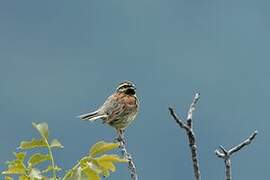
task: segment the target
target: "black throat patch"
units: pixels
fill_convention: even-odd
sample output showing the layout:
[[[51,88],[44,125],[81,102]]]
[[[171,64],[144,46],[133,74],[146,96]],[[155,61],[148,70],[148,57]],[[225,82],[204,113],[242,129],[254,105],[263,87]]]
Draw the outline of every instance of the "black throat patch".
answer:
[[[135,90],[133,89],[128,89],[124,92],[129,95],[134,95],[135,94]]]

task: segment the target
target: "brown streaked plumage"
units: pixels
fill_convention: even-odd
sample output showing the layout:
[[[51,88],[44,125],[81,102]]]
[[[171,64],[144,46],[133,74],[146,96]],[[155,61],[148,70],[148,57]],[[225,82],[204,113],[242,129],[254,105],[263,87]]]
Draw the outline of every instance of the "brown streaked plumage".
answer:
[[[119,84],[116,90],[117,91],[110,96],[109,96],[102,106],[95,111],[90,113],[84,114],[79,116],[82,120],[86,120],[93,121],[97,119],[102,119],[104,123],[106,123],[115,128],[118,132],[122,131],[129,126],[129,125],[135,118],[138,112],[139,104],[138,98],[136,96],[135,89],[136,89],[134,84],[133,83],[129,81],[125,81],[125,82]]]

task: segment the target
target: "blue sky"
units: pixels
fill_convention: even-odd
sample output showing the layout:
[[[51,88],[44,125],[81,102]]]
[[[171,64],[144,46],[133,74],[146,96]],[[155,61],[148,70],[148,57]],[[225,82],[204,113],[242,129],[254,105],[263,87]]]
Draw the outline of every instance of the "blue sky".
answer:
[[[184,117],[195,92],[201,92],[201,98],[194,116],[195,130],[197,135],[202,178],[209,180],[224,179],[224,163],[214,155],[214,150],[222,143],[226,148],[235,145],[247,137],[256,129],[260,132],[253,144],[233,157],[233,179],[266,179],[268,175],[268,156],[270,129],[268,114],[270,64],[269,60],[270,24],[269,2],[265,0],[229,0],[225,1],[149,0],[126,1],[117,0],[107,1],[103,0],[79,1],[21,1],[17,0],[0,2],[0,18],[1,22],[0,35],[0,111],[2,122],[0,129],[0,169],[4,169],[4,162],[12,158],[12,154],[21,140],[30,139],[36,134],[30,123],[45,121],[49,124],[52,136],[61,140],[65,148],[55,152],[57,163],[65,169],[70,168],[78,159],[88,152],[89,146],[100,140],[113,140],[115,130],[99,122],[89,124],[76,119],[77,115],[95,109],[113,92],[117,84],[124,80],[131,80],[136,84],[141,102],[140,112],[136,121],[127,129],[128,147],[135,159],[140,179],[193,179],[191,161],[187,141],[183,130],[178,128],[169,115],[167,107],[174,106],[180,116]],[[110,179],[124,180],[129,178],[125,166],[120,165],[117,172],[112,175]]]

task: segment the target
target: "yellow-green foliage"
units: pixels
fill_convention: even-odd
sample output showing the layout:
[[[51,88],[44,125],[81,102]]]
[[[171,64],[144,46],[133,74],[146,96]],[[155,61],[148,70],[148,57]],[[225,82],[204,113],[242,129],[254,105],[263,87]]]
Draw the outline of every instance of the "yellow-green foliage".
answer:
[[[90,148],[89,153],[88,155],[84,157],[69,171],[67,173],[64,177],[63,180],[76,180],[80,179],[99,180],[101,179],[100,176],[104,176],[107,177],[110,175],[110,171],[113,172],[116,170],[115,163],[122,163],[127,162],[127,160],[122,158],[117,155],[113,154],[107,155],[109,154],[103,154],[105,153],[119,147],[119,143],[110,143],[102,141],[99,141],[94,145]],[[101,156],[96,156],[99,155]]]
[[[34,153],[28,156],[26,151],[17,152],[17,153],[14,152],[15,159],[11,161],[6,162],[8,166],[6,170],[1,173],[5,176],[5,180],[13,180],[13,176],[18,176],[18,180],[56,180],[60,179],[65,180],[101,180],[100,176],[108,177],[110,173],[116,171],[115,163],[122,163],[128,161],[115,154],[103,154],[105,153],[119,147],[119,143],[111,143],[103,141],[99,141],[91,147],[88,154],[78,161],[78,163],[71,169],[67,172],[63,178],[57,177],[57,172],[62,170],[56,165],[53,158],[52,149],[59,148],[63,148],[62,144],[56,139],[49,140],[49,132],[47,123],[43,123],[37,124],[33,123],[34,128],[39,132],[40,136],[39,138],[34,138],[29,141],[21,141],[19,148],[20,150],[24,150],[47,148],[47,153]],[[47,163],[47,165],[49,161],[50,162],[46,169],[40,169],[38,165]]]

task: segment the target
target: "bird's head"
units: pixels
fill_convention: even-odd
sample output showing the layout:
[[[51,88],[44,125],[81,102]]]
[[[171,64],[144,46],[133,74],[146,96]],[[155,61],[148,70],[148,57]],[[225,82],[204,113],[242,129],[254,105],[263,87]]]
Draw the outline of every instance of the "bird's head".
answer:
[[[136,90],[135,86],[132,82],[128,81],[123,81],[125,82],[120,83],[117,87],[116,91],[119,92],[120,92],[128,94],[133,95],[135,94],[135,90]]]

